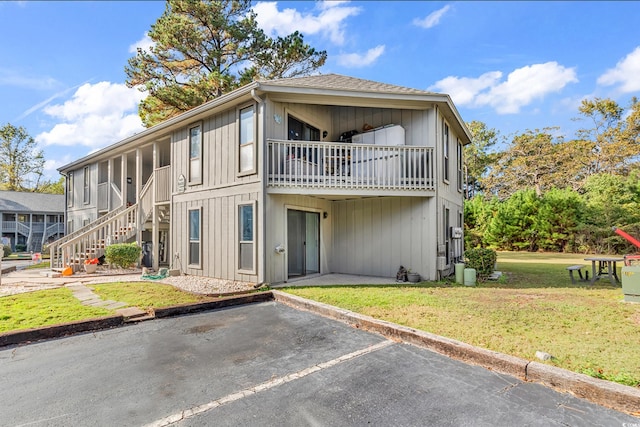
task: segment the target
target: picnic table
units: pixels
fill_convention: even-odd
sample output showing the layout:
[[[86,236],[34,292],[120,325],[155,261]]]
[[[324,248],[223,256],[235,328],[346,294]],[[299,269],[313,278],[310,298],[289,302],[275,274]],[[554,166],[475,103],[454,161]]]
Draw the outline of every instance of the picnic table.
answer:
[[[591,261],[592,265],[592,275],[590,284],[593,285],[595,281],[603,277],[608,277],[612,285],[616,286],[620,281],[617,274],[617,262],[623,262],[625,258],[619,257],[594,256],[585,258],[585,261]]]

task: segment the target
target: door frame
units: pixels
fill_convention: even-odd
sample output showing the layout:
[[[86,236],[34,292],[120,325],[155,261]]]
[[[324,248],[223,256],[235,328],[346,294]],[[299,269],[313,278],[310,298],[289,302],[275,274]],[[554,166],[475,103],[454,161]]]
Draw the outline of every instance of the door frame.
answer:
[[[322,209],[306,207],[296,205],[284,204],[284,241],[287,245],[285,253],[284,266],[284,281],[286,284],[289,280],[289,253],[288,242],[289,235],[288,212],[289,210],[293,210],[311,213],[315,213],[319,215],[318,228],[318,266],[319,272],[316,274],[322,274],[322,260],[321,256],[322,238],[322,227],[323,211]],[[310,276],[298,276],[303,279]],[[298,279],[297,276],[294,280]]]

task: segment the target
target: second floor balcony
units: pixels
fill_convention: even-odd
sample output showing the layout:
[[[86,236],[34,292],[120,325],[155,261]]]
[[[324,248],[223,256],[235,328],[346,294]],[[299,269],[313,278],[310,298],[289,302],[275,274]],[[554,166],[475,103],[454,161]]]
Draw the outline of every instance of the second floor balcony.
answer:
[[[350,195],[429,196],[435,195],[433,147],[397,145],[393,146],[324,142],[268,140],[267,151],[267,186],[270,193],[333,195]]]

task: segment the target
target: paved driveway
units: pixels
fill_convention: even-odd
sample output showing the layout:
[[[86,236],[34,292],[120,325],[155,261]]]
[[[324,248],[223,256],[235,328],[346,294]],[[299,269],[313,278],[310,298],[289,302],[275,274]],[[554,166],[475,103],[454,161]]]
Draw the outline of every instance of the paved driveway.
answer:
[[[395,342],[307,312],[302,312],[276,302],[267,302],[182,317],[155,320],[110,330],[0,350],[0,426],[126,426],[159,425],[201,426],[317,426],[374,425],[385,426],[442,425],[507,426],[521,425],[542,426],[639,426],[640,419],[601,407],[532,383],[528,383],[478,367],[464,364],[426,350]]]

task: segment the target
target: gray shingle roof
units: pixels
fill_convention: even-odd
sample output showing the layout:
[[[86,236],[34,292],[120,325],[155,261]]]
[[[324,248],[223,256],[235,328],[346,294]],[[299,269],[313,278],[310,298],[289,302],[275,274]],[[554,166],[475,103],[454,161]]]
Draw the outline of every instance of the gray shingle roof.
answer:
[[[60,195],[25,192],[0,191],[0,212],[7,213],[11,212],[14,213],[51,213],[60,214],[64,213],[65,207],[65,195]]]
[[[383,83],[336,74],[322,74],[318,75],[280,79],[274,80],[264,80],[259,82],[267,86],[275,86],[332,90],[368,92],[395,94],[435,95],[435,93],[412,88]]]

